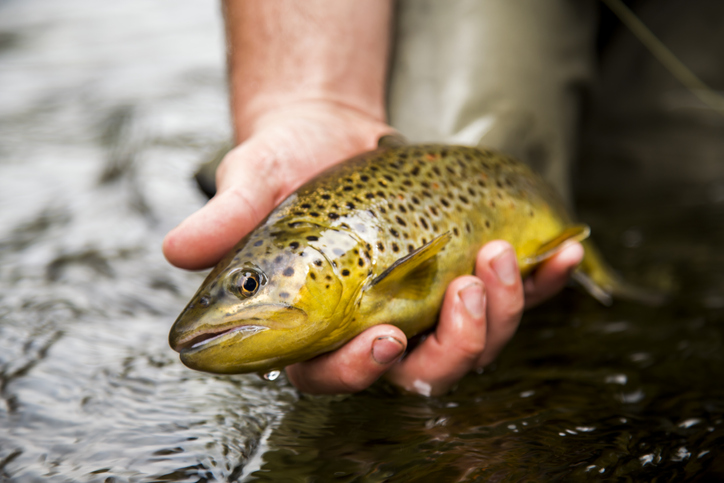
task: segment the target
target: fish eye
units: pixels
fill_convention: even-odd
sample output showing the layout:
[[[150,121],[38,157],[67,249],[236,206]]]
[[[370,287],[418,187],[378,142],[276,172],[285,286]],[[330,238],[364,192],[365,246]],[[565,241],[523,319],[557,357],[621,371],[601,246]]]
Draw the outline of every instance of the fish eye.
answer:
[[[247,270],[238,271],[233,278],[231,286],[233,291],[239,296],[244,297],[249,297],[254,295],[258,290],[262,284],[262,279],[259,273],[253,270],[245,269]]]

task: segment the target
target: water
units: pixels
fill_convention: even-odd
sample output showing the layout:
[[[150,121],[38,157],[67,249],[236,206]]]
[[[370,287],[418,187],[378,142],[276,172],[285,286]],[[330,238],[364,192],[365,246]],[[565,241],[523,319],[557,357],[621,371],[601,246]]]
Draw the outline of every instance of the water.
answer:
[[[215,156],[229,140],[220,16],[214,5],[201,1],[135,0],[114,4],[84,0],[7,0],[0,4],[0,237],[0,481],[105,482],[140,481],[543,481],[597,480],[716,481],[724,478],[724,255],[724,185],[712,182],[630,204],[591,198],[581,209],[605,255],[633,282],[672,289],[670,304],[653,309],[622,301],[607,309],[574,289],[526,316],[519,333],[494,366],[465,378],[451,394],[438,398],[407,397],[382,384],[353,397],[302,397],[281,377],[272,382],[255,376],[209,376],[186,369],[166,343],[171,323],[204,277],[170,268],[159,251],[162,235],[205,201],[191,179],[197,164]]]

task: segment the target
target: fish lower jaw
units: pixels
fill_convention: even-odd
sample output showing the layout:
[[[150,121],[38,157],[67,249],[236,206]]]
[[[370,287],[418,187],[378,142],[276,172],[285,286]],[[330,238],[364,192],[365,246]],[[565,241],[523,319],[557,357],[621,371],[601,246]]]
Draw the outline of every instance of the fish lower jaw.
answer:
[[[177,351],[183,354],[188,354],[193,352],[197,352],[220,343],[230,338],[239,336],[242,339],[268,329],[267,327],[255,325],[244,325],[240,326],[234,327],[221,331],[204,333],[190,339],[180,344],[180,347],[174,347]]]

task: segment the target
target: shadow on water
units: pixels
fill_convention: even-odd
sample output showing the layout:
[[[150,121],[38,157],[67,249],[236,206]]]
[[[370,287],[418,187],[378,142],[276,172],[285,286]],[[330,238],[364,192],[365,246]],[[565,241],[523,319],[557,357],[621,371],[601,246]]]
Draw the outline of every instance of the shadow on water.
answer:
[[[0,481],[26,482],[217,481],[576,481],[720,481],[724,479],[724,350],[724,185],[708,170],[707,178],[626,203],[609,187],[638,189],[628,170],[622,183],[602,175],[581,205],[581,218],[590,223],[601,250],[631,281],[672,291],[669,304],[654,309],[620,301],[606,309],[574,289],[526,315],[517,336],[494,366],[465,378],[449,396],[429,399],[398,394],[382,383],[356,396],[333,398],[300,397],[283,379],[271,384],[253,376],[213,377],[185,369],[166,343],[169,326],[204,276],[171,269],[158,249],[164,233],[205,202],[191,178],[199,162],[216,157],[229,143],[220,17],[207,3],[175,2],[171,13],[164,0],[116,2],[30,0],[0,2],[0,267]],[[720,159],[720,124],[708,121],[697,130],[694,156]],[[595,127],[606,136],[588,145],[628,169],[632,158],[611,153],[612,125],[629,132],[630,124],[612,122]],[[676,166],[673,153],[664,165]],[[657,143],[658,155],[670,153]]]

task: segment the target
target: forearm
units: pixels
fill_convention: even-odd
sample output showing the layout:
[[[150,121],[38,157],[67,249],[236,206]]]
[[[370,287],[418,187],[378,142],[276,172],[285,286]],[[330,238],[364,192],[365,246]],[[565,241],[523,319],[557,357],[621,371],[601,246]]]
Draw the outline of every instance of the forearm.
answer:
[[[321,101],[339,104],[360,112],[374,120],[383,121],[385,117],[384,96],[390,37],[391,5],[389,0],[264,0],[225,0],[225,7],[232,114],[237,142],[246,139],[254,131],[255,123],[264,114],[291,104]]]

